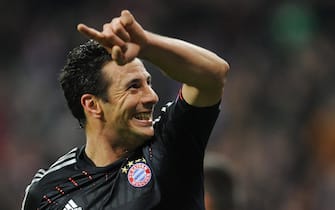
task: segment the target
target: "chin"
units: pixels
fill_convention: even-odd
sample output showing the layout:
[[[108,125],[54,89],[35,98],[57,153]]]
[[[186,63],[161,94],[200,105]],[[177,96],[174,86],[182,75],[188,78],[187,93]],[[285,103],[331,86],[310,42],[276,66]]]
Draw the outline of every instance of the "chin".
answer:
[[[140,139],[144,139],[145,140],[149,139],[154,136],[154,130],[152,129],[149,130],[144,132],[144,131],[141,132],[137,132],[137,134]]]
[[[151,138],[154,134],[154,129],[152,125],[145,125],[145,126],[140,124],[140,125],[133,123],[135,124],[130,125],[130,128],[131,132],[137,136],[144,138]]]

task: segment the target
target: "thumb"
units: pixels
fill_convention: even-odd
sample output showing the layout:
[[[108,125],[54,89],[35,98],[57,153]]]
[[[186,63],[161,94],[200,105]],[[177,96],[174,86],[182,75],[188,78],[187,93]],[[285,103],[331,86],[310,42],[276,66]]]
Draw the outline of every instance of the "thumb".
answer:
[[[111,52],[112,60],[116,61],[119,65],[123,65],[125,62],[124,55],[120,47],[116,45],[114,45],[111,50]]]

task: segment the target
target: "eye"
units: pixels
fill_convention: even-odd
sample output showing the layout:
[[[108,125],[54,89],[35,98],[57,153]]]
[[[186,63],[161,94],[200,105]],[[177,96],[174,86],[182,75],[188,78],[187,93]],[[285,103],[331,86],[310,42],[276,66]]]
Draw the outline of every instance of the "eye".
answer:
[[[129,85],[128,89],[137,89],[141,87],[139,83],[133,83]]]
[[[148,78],[147,80],[147,84],[150,86],[152,86],[152,83],[151,78]]]

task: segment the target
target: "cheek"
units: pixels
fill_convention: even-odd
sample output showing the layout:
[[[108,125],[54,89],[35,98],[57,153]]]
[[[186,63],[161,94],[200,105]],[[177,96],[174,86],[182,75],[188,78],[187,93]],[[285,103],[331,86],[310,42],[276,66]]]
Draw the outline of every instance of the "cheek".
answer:
[[[133,91],[113,91],[113,94],[110,95],[110,100],[109,104],[111,105],[111,113],[113,116],[114,114],[117,119],[114,120],[121,120],[123,121],[127,119],[130,119],[132,115],[136,113],[137,107],[140,101],[140,95],[132,92]]]
[[[135,100],[134,100],[130,97],[122,97],[116,102],[115,100],[113,106],[113,110],[111,114],[115,116],[113,117],[117,124],[118,123],[123,122],[131,118],[132,116],[136,111],[136,106],[137,104]]]
[[[140,96],[137,94],[133,94],[129,93],[123,96],[119,101],[119,106],[118,106],[120,110],[128,110],[134,112],[136,111],[136,108],[139,103],[140,99]]]

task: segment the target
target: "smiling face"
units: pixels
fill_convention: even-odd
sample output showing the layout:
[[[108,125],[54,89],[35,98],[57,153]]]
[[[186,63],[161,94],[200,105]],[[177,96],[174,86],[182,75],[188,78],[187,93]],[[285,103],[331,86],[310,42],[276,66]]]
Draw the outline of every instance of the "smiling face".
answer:
[[[129,148],[134,148],[142,144],[146,140],[154,135],[153,122],[153,110],[154,106],[158,101],[158,96],[151,87],[151,76],[146,70],[143,64],[139,59],[136,59],[131,62],[123,66],[119,66],[114,62],[110,62],[103,67],[103,71],[105,79],[111,81],[108,90],[108,102],[101,101],[101,105],[103,110],[104,120],[106,130],[118,138],[122,144]]]

